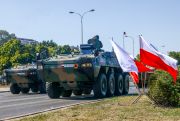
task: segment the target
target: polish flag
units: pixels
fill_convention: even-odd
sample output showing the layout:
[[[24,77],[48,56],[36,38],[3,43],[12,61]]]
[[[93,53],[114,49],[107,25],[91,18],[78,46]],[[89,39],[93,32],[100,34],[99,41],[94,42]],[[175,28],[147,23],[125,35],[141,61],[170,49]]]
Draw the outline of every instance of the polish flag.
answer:
[[[134,61],[129,55],[126,51],[119,46],[112,40],[111,39],[111,43],[114,50],[114,52],[116,56],[120,66],[122,68],[123,72],[129,72],[131,76],[133,79],[134,83],[138,83],[139,82],[138,75],[138,69]]]
[[[142,63],[143,61],[143,63],[152,67],[154,67],[158,69],[161,69],[166,71],[173,77],[174,81],[175,84],[177,77],[178,73],[177,64],[177,60],[174,59],[166,55],[161,53],[151,44],[145,41],[141,35],[140,37],[140,59]]]
[[[140,62],[136,60],[134,60],[135,63],[138,69],[138,72],[144,72],[153,71],[151,69],[146,67],[145,65]],[[138,75],[134,72],[130,72],[130,74],[136,84],[139,83]]]
[[[136,60],[134,60],[135,63],[138,69],[138,72],[144,72],[153,71],[151,69],[147,67],[142,63]]]

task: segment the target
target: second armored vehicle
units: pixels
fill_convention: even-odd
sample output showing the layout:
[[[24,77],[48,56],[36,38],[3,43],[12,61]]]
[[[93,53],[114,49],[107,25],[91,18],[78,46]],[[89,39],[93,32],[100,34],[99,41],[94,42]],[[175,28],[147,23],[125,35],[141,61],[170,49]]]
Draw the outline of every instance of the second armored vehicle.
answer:
[[[30,66],[23,66],[18,68],[6,69],[5,71],[6,79],[10,84],[10,90],[12,94],[19,94],[20,92],[24,93],[28,93],[31,88],[32,93],[33,92],[37,92],[39,91],[41,93],[45,93],[46,91],[45,86],[45,82],[44,82],[38,78],[37,69],[36,67]]]

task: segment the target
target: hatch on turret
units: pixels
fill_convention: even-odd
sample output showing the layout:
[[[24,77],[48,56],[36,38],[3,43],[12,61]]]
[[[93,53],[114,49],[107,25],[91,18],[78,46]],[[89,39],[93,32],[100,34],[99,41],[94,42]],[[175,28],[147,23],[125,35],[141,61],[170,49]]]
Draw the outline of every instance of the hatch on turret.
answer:
[[[93,45],[91,44],[82,44],[80,45],[81,53],[84,54],[92,54],[94,49]]]

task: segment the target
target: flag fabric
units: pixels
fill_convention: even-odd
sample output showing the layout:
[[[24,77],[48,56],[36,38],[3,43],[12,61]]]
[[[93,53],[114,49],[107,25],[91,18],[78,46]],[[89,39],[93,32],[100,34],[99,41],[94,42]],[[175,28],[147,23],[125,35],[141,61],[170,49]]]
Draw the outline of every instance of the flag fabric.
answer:
[[[133,79],[134,83],[138,83],[139,82],[138,75],[138,69],[134,61],[125,50],[124,50],[119,46],[112,40],[111,39],[111,43],[114,50],[114,52],[116,56],[120,66],[121,66],[121,67],[124,73],[125,72],[129,72],[131,76]]]
[[[134,60],[135,63],[138,69],[138,72],[144,72],[153,71],[151,69],[147,67],[142,63],[136,60]]]
[[[139,80],[138,73],[134,72],[129,72],[130,76],[131,76],[134,83],[137,84],[139,83]]]
[[[166,55],[161,53],[151,44],[144,40],[142,36],[140,36],[140,59],[142,63],[143,61],[143,63],[152,67],[154,67],[158,69],[161,69],[168,72],[173,78],[174,80],[175,83],[177,78],[178,73],[177,64],[177,60],[174,59]]]

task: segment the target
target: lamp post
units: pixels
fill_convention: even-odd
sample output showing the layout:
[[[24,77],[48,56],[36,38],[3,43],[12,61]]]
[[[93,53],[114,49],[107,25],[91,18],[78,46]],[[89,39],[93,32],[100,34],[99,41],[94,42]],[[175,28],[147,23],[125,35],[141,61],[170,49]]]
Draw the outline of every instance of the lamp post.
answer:
[[[86,13],[90,12],[94,12],[96,10],[92,9],[88,11],[87,11],[82,14],[71,11],[68,13],[72,14],[76,14],[80,16],[81,22],[81,40],[83,45],[83,18]]]
[[[162,48],[162,53],[165,53],[166,54],[164,47],[165,48],[165,45],[161,45],[161,48]],[[163,52],[164,51],[164,52]]]
[[[133,44],[133,58],[134,56],[134,38],[133,37],[126,34],[126,32],[124,32],[124,36],[122,37],[128,37],[132,40]],[[124,40],[124,39],[123,38],[123,40]],[[124,42],[123,41],[123,43],[124,43]]]
[[[124,38],[126,36],[126,32],[123,32],[123,49],[125,49]]]

